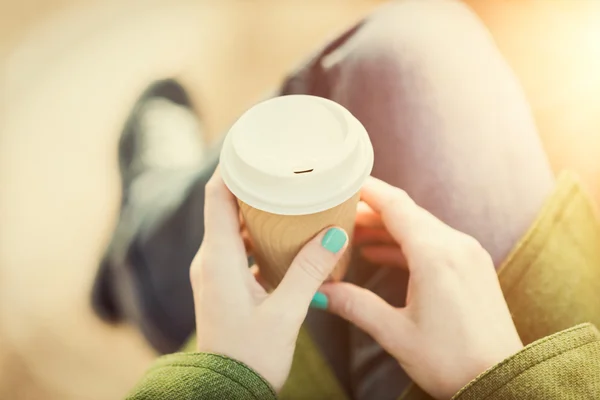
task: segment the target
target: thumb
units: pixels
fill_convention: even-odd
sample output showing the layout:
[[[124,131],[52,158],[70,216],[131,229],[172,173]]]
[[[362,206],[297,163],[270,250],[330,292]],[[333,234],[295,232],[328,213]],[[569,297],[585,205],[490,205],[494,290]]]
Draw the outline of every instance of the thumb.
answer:
[[[341,282],[323,284],[319,291],[327,297],[327,306],[328,310],[352,323],[373,337],[382,347],[388,351],[393,348],[398,337],[405,337],[406,321],[401,309],[396,309],[376,294],[368,290],[349,283]]]
[[[343,229],[336,227],[331,227],[319,233],[302,248],[293,261],[281,282],[270,297],[273,302],[289,311],[296,310],[305,317],[312,298],[318,289],[329,276],[345,251],[348,243],[348,236]]]

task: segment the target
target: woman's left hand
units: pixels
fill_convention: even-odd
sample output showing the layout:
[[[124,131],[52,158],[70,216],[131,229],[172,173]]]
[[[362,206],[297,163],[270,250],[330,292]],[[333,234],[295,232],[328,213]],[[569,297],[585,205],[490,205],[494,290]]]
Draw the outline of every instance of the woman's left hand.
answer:
[[[343,230],[336,228],[327,237],[336,236],[335,245],[322,241],[327,229],[308,242],[295,259],[277,289],[269,294],[258,284],[248,266],[246,252],[241,234],[236,200],[226,187],[217,170],[206,187],[205,214],[205,233],[203,242],[192,264],[190,274],[194,296],[197,332],[197,351],[221,354],[242,362],[252,368],[271,384],[276,391],[280,390],[289,374],[298,333],[315,293],[331,272],[346,248],[347,236]]]

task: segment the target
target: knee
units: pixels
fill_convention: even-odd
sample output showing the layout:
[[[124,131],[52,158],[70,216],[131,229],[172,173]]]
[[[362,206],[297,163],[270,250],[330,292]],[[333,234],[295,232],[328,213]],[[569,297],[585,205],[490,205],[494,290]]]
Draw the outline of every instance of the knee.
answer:
[[[458,1],[448,0],[403,0],[389,3],[367,18],[352,36],[322,63],[331,75],[331,97],[349,109],[367,127],[376,155],[374,175],[399,183],[399,176],[422,166],[424,172],[434,168],[427,160],[435,158],[440,165],[457,165],[456,159],[468,149],[477,149],[476,154],[486,153],[480,143],[485,136],[488,149],[499,143],[509,143],[506,131],[523,144],[525,139],[536,145],[537,137],[529,107],[517,80],[498,50],[485,26],[467,6]]]
[[[350,96],[358,92],[363,99],[365,95],[382,94],[392,92],[397,96],[411,89],[420,89],[441,88],[453,80],[467,79],[471,82],[484,73],[489,63],[503,64],[502,59],[487,29],[474,13],[463,3],[453,0],[406,0],[392,2],[382,7],[366,19],[356,34],[339,49],[344,55],[338,69],[340,82],[348,83],[347,88],[352,93],[341,93]],[[336,55],[332,53],[331,57],[335,63]]]
[[[486,28],[474,13],[462,2],[451,0],[403,0],[389,3],[367,18],[353,36],[323,61],[324,66],[330,68],[332,98],[347,107],[367,128],[380,154],[387,154],[394,143],[397,148],[415,144],[422,147],[448,139],[447,134],[455,129],[463,129],[470,124],[487,124],[486,117],[500,108],[507,121],[514,121],[517,115],[529,124],[529,110],[518,81],[503,58]],[[473,116],[473,110],[484,110],[478,117]]]

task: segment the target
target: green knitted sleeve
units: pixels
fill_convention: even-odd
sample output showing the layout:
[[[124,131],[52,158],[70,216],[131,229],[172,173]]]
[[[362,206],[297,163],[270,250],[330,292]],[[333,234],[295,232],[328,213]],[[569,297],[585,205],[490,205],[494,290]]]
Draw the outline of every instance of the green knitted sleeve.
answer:
[[[523,350],[486,371],[471,382],[455,395],[452,400],[514,400],[539,399],[550,400],[585,399],[600,399],[600,333],[592,324],[582,324],[536,341],[527,346]],[[411,385],[398,400],[434,400],[430,396],[416,385]]]
[[[600,332],[590,324],[582,324],[539,340],[527,346],[523,350],[483,373],[454,396],[453,400],[512,400],[535,399],[555,400],[572,399],[600,399]]]
[[[242,363],[220,355],[201,353],[177,353],[159,358],[126,399],[133,400],[194,400],[198,399],[207,400],[217,399],[244,400],[276,400],[276,394],[268,383],[255,372]]]

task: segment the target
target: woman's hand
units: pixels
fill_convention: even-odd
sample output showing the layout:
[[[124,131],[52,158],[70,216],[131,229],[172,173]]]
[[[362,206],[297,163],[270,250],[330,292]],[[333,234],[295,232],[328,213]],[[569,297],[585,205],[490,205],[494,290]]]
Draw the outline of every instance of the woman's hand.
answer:
[[[416,383],[435,398],[449,399],[474,378],[487,369],[520,350],[523,346],[517,333],[501,291],[491,258],[475,239],[451,228],[414,203],[405,192],[376,179],[369,179],[362,193],[362,200],[372,209],[359,213],[359,222],[363,226],[356,231],[356,240],[368,244],[363,250],[363,255],[370,260],[407,267],[410,275],[406,307],[398,309],[393,307],[372,292],[347,283],[327,283],[320,290],[329,298],[329,310],[350,321],[371,335],[387,351],[394,356]]]
[[[223,182],[217,170],[206,187],[205,215],[205,235],[201,246],[192,264],[190,273],[194,297],[196,318],[198,351],[221,354],[242,362],[252,368],[271,384],[276,391],[280,390],[288,376],[298,334],[314,294],[329,275],[346,248],[347,234],[339,228],[331,228],[319,234],[304,247],[293,262],[283,280],[274,292],[269,294],[259,285],[248,267],[246,252],[241,234],[236,201]]]

